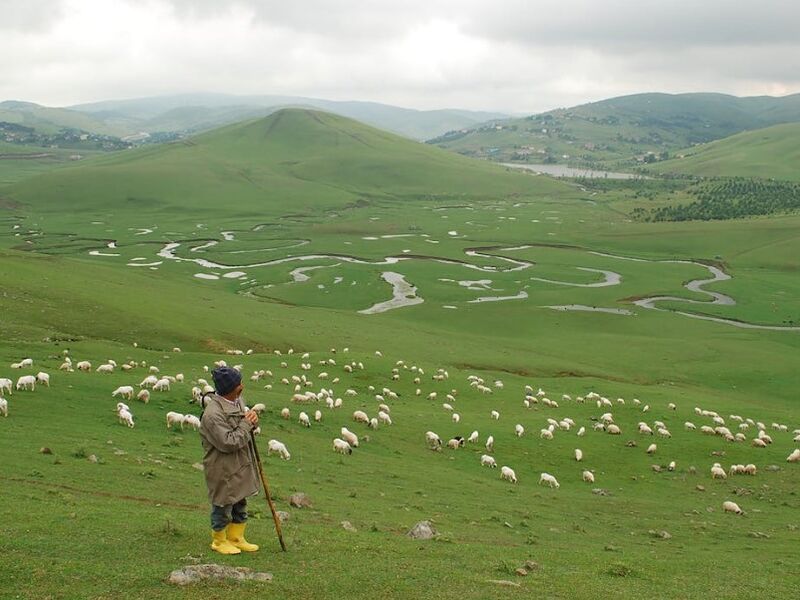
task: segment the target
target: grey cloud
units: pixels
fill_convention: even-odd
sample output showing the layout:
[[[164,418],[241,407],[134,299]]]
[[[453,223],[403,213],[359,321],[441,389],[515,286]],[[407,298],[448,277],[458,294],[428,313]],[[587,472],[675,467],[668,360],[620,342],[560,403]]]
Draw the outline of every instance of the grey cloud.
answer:
[[[59,0],[0,0],[0,30],[28,32],[34,32],[46,29],[52,24],[58,21],[63,15],[63,3]]]

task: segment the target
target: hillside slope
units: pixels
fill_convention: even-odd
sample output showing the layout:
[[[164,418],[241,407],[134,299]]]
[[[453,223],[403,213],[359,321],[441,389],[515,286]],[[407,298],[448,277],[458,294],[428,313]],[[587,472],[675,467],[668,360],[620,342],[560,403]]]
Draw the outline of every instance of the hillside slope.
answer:
[[[118,153],[24,182],[8,190],[7,196],[38,209],[104,209],[113,205],[114,211],[149,209],[153,210],[225,206],[228,211],[248,213],[279,205],[299,211],[312,207],[317,210],[372,199],[398,200],[407,197],[456,200],[564,189],[559,182],[506,172],[498,166],[469,159],[388,133],[339,116],[310,110],[284,109],[263,119],[231,125],[181,142]]]
[[[42,106],[34,103],[13,101],[0,102],[0,122],[6,122],[32,128],[42,134],[53,134],[65,129],[74,129],[104,135],[119,136],[130,132],[125,128],[108,124],[90,114],[64,108],[57,108]]]
[[[800,94],[782,97],[756,97],[742,98],[720,94],[671,94],[649,93],[614,98],[566,109],[560,109],[523,118],[488,123],[476,128],[455,131],[430,141],[436,145],[468,155],[499,160],[519,160],[527,162],[557,162],[579,164],[634,165],[649,153],[658,155],[696,144],[723,138],[742,131],[780,123],[800,121]]]
[[[790,123],[741,133],[722,139],[688,149],[683,158],[677,158],[654,165],[652,169],[666,173],[682,173],[706,176],[735,176],[769,178],[800,181],[800,123]]]

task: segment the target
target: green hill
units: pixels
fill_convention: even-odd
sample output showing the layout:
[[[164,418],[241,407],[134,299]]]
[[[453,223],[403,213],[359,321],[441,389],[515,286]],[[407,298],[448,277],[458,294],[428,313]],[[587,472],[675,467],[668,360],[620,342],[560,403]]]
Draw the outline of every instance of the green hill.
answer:
[[[17,200],[40,208],[57,209],[67,206],[101,210],[112,204],[116,210],[135,209],[143,204],[156,211],[186,207],[207,208],[225,205],[227,211],[248,213],[287,204],[299,212],[309,208],[339,207],[356,202],[416,198],[463,200],[474,197],[506,195],[535,190],[562,189],[559,183],[506,172],[496,165],[475,161],[391,134],[333,114],[287,108],[262,119],[231,125],[184,141],[109,155],[94,161],[24,182],[7,192]]]
[[[682,157],[655,164],[652,169],[666,173],[683,173],[706,176],[727,176],[767,178],[800,181],[800,123],[789,123],[741,133],[722,139],[688,149]]]
[[[42,106],[34,103],[14,101],[0,102],[0,122],[5,122],[32,128],[42,134],[53,134],[65,129],[73,129],[102,135],[119,136],[132,132],[128,129],[107,124],[102,119],[98,119],[91,115],[74,110]]]
[[[635,165],[651,153],[656,157],[685,147],[726,137],[742,131],[787,122],[800,121],[800,94],[783,97],[756,97],[742,98],[720,94],[671,94],[649,93],[614,98],[571,108],[556,110],[523,118],[491,122],[476,128],[454,131],[429,142],[467,155],[503,161],[516,160],[533,163],[552,162],[616,166]]]

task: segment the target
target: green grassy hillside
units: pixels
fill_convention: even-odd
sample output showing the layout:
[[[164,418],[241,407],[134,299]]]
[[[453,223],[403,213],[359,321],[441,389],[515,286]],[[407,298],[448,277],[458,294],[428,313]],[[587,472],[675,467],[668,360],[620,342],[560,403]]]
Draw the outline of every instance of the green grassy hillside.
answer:
[[[619,97],[565,109],[560,109],[519,119],[492,122],[481,127],[455,131],[430,142],[467,155],[498,160],[518,160],[534,163],[548,161],[575,164],[617,166],[632,166],[648,152],[658,156],[698,143],[708,142],[746,130],[800,120],[800,95],[777,98],[767,97],[741,98],[719,94],[681,94],[677,95],[648,93]]]
[[[654,170],[665,173],[682,173],[712,177],[716,176],[770,178],[794,181],[800,181],[800,123],[790,123],[741,133],[719,140],[687,149],[682,153],[684,158],[676,158],[653,166]]]
[[[7,122],[32,128],[43,134],[53,134],[65,129],[74,129],[103,135],[122,136],[132,131],[107,124],[102,120],[78,111],[62,108],[45,107],[34,103],[10,101],[0,102],[0,122]]]
[[[654,201],[518,173],[403,139],[330,114],[293,109],[169,145],[107,155],[0,187],[0,378],[49,372],[52,386],[7,394],[9,417],[0,417],[0,525],[2,589],[20,598],[357,598],[581,598],[611,594],[620,598],[790,597],[796,592],[800,465],[785,462],[800,424],[796,387],[800,359],[799,216],[716,222],[632,222],[630,208]],[[278,508],[291,514],[283,529],[290,552],[280,554],[263,497],[252,498],[248,538],[263,545],[258,554],[226,558],[211,552],[197,433],[166,430],[165,412],[199,413],[189,391],[219,359],[242,367],[248,403],[265,402],[260,446]],[[197,562],[214,562],[274,573],[272,584],[211,584],[177,590],[164,582],[170,570]],[[116,422],[112,392],[119,385],[138,386],[150,367],[187,379],[145,403],[129,402],[137,425],[131,429]],[[281,382],[300,375],[344,400],[341,409],[291,403],[295,385]],[[716,411],[734,433],[740,432],[736,415],[753,421],[739,443],[698,432],[714,422],[697,410]],[[111,375],[59,371],[66,349],[73,360],[115,361],[121,366]],[[390,406],[393,424],[373,430],[351,422],[354,409],[377,415],[379,393]],[[478,431],[479,443],[432,453],[424,443],[428,429],[445,439]],[[495,436],[493,456],[517,472],[516,486],[479,462],[488,435]],[[343,425],[360,434],[362,442],[350,457],[335,454],[330,446]],[[757,465],[758,473],[711,480],[712,463]],[[429,518],[441,534],[432,541],[409,540],[406,530]],[[640,435],[637,423],[662,421],[672,437]],[[287,443],[291,461],[265,456],[269,438]],[[593,429],[606,411],[623,431],[618,437]],[[293,509],[287,497],[298,490],[311,496],[313,508]],[[576,427],[554,429],[554,440],[541,439],[540,429],[569,417]],[[756,421],[763,422],[774,443],[755,449]],[[611,408],[577,400],[593,390],[609,399]],[[297,423],[299,411],[323,413],[308,429]],[[542,471],[558,477],[559,490],[537,485]],[[737,501],[745,515],[722,513],[724,500]],[[526,385],[559,405],[527,399]],[[530,559],[539,565],[524,578],[514,571]],[[395,290],[385,274],[400,275],[409,286]],[[401,307],[369,314],[392,297]],[[490,393],[470,385],[469,375],[481,377]],[[654,310],[635,303],[658,295]],[[581,481],[584,469],[594,471],[595,484]],[[10,368],[26,356],[33,368]],[[456,424],[443,402],[461,416]]]

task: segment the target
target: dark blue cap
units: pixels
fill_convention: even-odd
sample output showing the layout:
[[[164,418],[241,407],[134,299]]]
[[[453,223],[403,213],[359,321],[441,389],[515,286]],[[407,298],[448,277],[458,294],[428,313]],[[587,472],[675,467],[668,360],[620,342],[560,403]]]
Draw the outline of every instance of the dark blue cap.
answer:
[[[239,371],[230,367],[225,366],[216,368],[212,373],[212,377],[215,385],[216,392],[223,397],[233,391],[241,382],[242,378]]]

